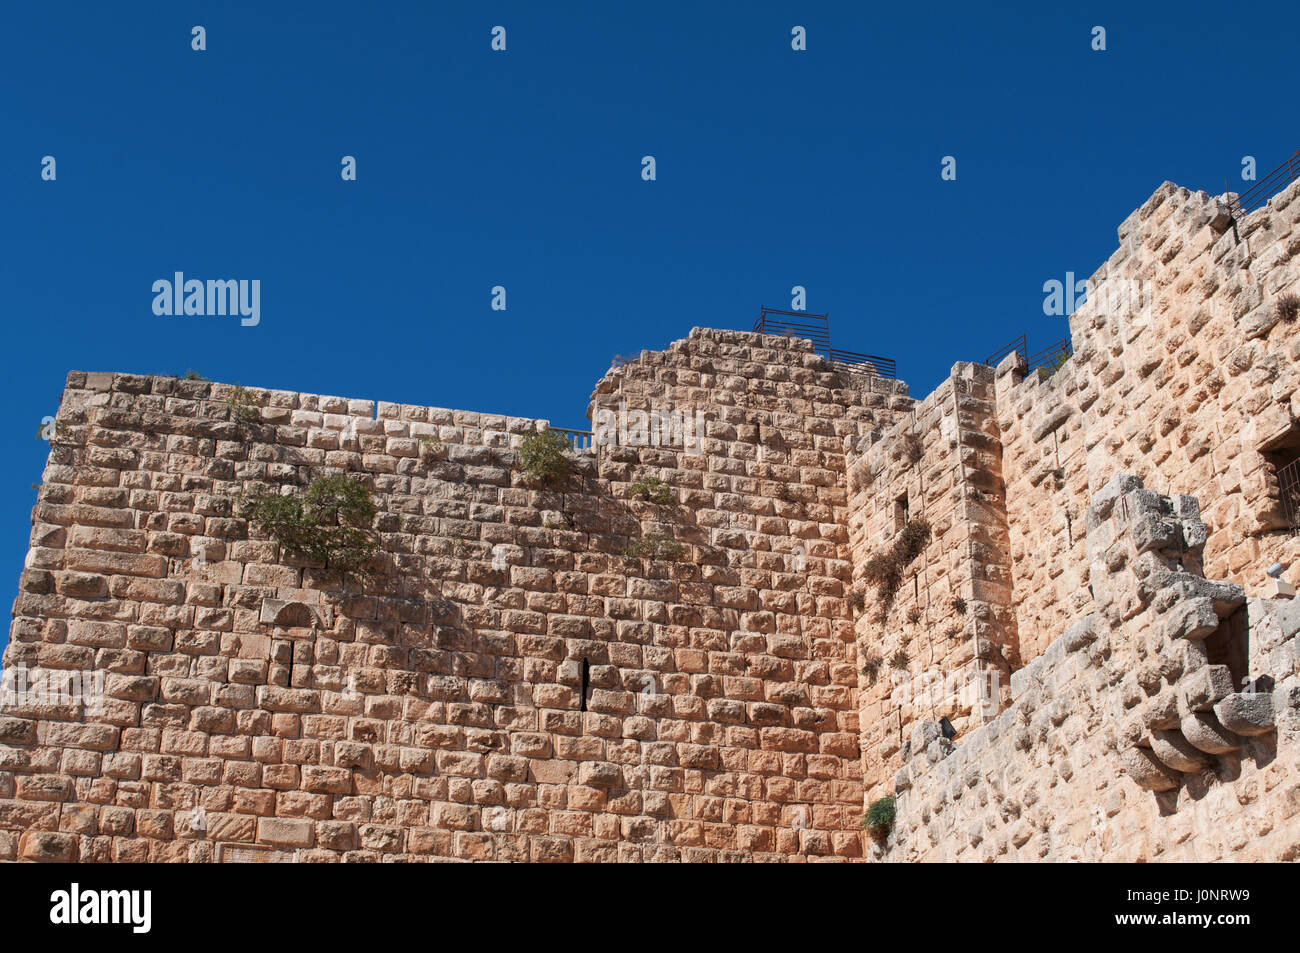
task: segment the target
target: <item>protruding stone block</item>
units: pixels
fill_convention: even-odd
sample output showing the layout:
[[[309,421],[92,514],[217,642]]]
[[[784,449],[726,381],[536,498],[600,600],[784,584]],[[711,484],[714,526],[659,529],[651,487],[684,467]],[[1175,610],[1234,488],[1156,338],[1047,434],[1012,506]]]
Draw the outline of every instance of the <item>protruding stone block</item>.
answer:
[[[1217,630],[1221,621],[1210,598],[1203,597],[1183,601],[1174,606],[1170,611],[1165,621],[1165,635],[1171,639],[1181,638],[1200,642]]]
[[[598,762],[588,761],[581,764],[579,770],[579,783],[587,786],[608,788],[620,785],[622,781],[622,772],[618,765],[608,762]]]
[[[917,723],[913,728],[908,743],[905,747],[905,758],[926,750],[932,741],[941,737],[942,732],[938,722],[924,721]]]
[[[1142,487],[1142,482],[1138,477],[1128,474],[1115,474],[1102,489],[1094,495],[1086,514],[1086,526],[1090,533],[1102,521],[1110,517],[1116,501],[1125,494]]]
[[[1232,677],[1227,667],[1222,665],[1205,665],[1184,679],[1182,689],[1185,711],[1204,711],[1209,709],[1217,702],[1231,694],[1233,690]]]
[[[1225,754],[1239,749],[1242,743],[1240,738],[1221,724],[1212,712],[1191,712],[1184,715],[1180,725],[1180,730],[1185,738],[1198,749],[1209,754]]]
[[[1066,630],[1064,636],[1064,648],[1066,652],[1073,652],[1094,641],[1098,638],[1096,613],[1092,613],[1071,624]]]
[[[955,749],[954,744],[949,740],[943,737],[939,737],[930,742],[925,751],[927,761],[931,764],[936,764],[951,755]]]
[[[1151,734],[1151,749],[1153,754],[1164,764],[1172,769],[1182,772],[1196,771],[1204,767],[1207,761],[1206,755],[1193,745],[1178,731],[1156,730]]]
[[[1232,214],[1225,204],[1216,200],[1208,225],[1213,231],[1221,233],[1225,231],[1232,222]]]
[[[1178,523],[1171,519],[1161,517],[1155,514],[1148,513],[1138,519],[1131,530],[1131,534],[1135,548],[1138,554],[1150,551],[1157,551],[1173,548],[1180,545],[1181,535]]]
[[[1214,706],[1215,713],[1222,725],[1229,730],[1241,735],[1254,736],[1266,734],[1274,730],[1275,720],[1272,693],[1237,693],[1229,695]]]
[[[1122,766],[1130,778],[1142,789],[1154,791],[1163,791],[1177,788],[1181,783],[1181,777],[1156,759],[1150,749],[1133,747],[1123,752],[1120,757]]]
[[[1178,692],[1172,688],[1167,688],[1159,694],[1149,699],[1143,706],[1142,717],[1145,727],[1153,731],[1177,729],[1181,718]]]

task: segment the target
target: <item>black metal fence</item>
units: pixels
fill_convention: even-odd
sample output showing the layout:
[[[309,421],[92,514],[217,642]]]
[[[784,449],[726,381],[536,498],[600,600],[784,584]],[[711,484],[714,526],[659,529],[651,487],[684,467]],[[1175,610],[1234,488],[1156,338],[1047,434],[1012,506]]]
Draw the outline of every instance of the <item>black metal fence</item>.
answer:
[[[807,339],[813,342],[814,349],[824,354],[831,362],[848,367],[870,367],[881,378],[897,379],[897,368],[895,360],[876,355],[854,352],[831,347],[828,314],[816,314],[778,310],[762,307],[758,318],[752,328],[754,332]]]
[[[1029,356],[1027,360],[1027,367],[1030,372],[1043,367],[1053,369],[1069,358],[1072,354],[1071,340],[1067,338],[1057,342],[1047,348]]]
[[[1277,473],[1280,493],[1280,497],[1285,517],[1293,535],[1300,535],[1300,458],[1280,468]]]
[[[1035,353],[1028,353],[1026,334],[1022,334],[1011,342],[993,353],[982,363],[995,367],[1010,354],[1014,353],[1018,354],[1029,372],[1042,368],[1053,369],[1062,363],[1072,355],[1072,344],[1069,338],[1063,339]]]
[[[761,333],[802,338],[811,340],[816,350],[826,352],[830,347],[829,323],[828,316],[801,312],[782,311],[763,307],[752,331]]]
[[[850,367],[868,365],[882,378],[897,379],[897,368],[895,360],[879,356],[846,351],[830,347],[828,351],[828,358],[834,363],[845,365]]]
[[[1272,196],[1300,177],[1300,150],[1297,150],[1290,158],[1259,180],[1249,189],[1241,194],[1231,204],[1230,210],[1235,220],[1239,221],[1251,212],[1265,205]]]
[[[998,350],[984,360],[984,364],[995,367],[1006,357],[1012,353],[1018,353],[1022,359],[1027,361],[1028,357],[1026,335],[1022,334],[1009,344]]]

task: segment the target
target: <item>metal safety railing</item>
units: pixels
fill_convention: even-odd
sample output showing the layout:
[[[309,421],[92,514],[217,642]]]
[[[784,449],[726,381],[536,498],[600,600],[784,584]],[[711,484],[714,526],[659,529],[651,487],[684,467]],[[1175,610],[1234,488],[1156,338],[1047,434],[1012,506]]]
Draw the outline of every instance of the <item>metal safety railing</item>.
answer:
[[[831,362],[852,367],[871,366],[877,375],[883,378],[896,379],[897,375],[897,369],[895,360],[874,355],[857,353],[833,348],[829,348],[828,357]]]
[[[752,330],[761,333],[802,338],[812,341],[816,350],[824,352],[830,349],[830,342],[828,314],[821,315],[802,312],[784,311],[762,307]]]
[[[1072,347],[1071,342],[1068,338],[1057,342],[1033,355],[1029,355],[1027,359],[1027,369],[1031,372],[1039,368],[1045,367],[1051,369],[1062,363],[1072,355]]]
[[[1031,372],[1039,368],[1054,368],[1072,355],[1072,341],[1068,338],[1056,342],[1048,347],[1032,354],[1028,352],[1026,335],[1022,334],[1011,342],[993,353],[982,363],[995,367],[1010,354],[1018,354],[1026,366],[1027,371]]]
[[[896,361],[881,356],[838,349],[831,346],[828,314],[787,311],[762,307],[758,318],[752,328],[754,332],[806,339],[812,341],[815,350],[825,355],[832,362],[846,367],[871,368],[879,377],[897,379]]]
[[[1300,535],[1300,458],[1280,468],[1277,472],[1280,499],[1285,517],[1293,535]]]
[[[995,367],[1005,358],[1012,353],[1018,353],[1022,359],[1027,361],[1028,357],[1026,335],[1022,334],[1009,344],[1001,348],[985,359],[984,364]]]
[[[1235,221],[1239,221],[1251,212],[1265,205],[1272,196],[1300,177],[1300,150],[1298,150],[1283,163],[1256,182],[1254,186],[1238,195],[1230,204],[1230,211]]]

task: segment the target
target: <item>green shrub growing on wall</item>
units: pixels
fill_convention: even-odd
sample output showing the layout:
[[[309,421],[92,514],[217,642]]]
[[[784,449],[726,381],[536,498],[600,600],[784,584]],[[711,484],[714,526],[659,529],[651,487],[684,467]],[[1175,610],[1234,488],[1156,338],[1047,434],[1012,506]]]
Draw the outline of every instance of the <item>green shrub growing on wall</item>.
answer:
[[[242,500],[242,515],[261,526],[284,550],[296,553],[323,564],[327,571],[362,573],[379,547],[370,530],[376,511],[370,490],[362,483],[339,474],[315,479],[300,497],[268,493],[247,497]]]
[[[686,547],[674,540],[670,536],[653,534],[645,537],[640,541],[630,544],[625,551],[625,555],[637,558],[671,561],[680,561],[686,557]]]
[[[69,435],[67,422],[62,420],[55,420],[51,422],[43,420],[35,436],[37,440],[45,439],[53,446]]]
[[[251,393],[245,388],[235,383],[225,401],[231,421],[241,426],[247,426],[261,422],[260,411]]]
[[[1063,349],[1051,363],[1038,368],[1037,373],[1041,380],[1045,380],[1049,378],[1068,362],[1072,355],[1071,351],[1067,349]]]
[[[891,605],[902,582],[904,568],[922,553],[931,536],[930,525],[923,519],[916,519],[908,522],[885,550],[868,561],[864,567],[864,580],[875,588],[885,609]]]
[[[883,838],[893,826],[896,818],[896,797],[891,795],[877,800],[870,805],[863,818],[863,827],[868,829],[876,838]]]
[[[629,489],[629,498],[644,500],[659,505],[671,505],[674,501],[672,489],[667,483],[656,477],[652,477],[644,481],[633,483]]]
[[[549,489],[562,489],[571,471],[571,462],[567,454],[571,447],[570,441],[563,434],[548,428],[543,431],[531,433],[524,437],[519,450],[520,467],[528,483],[534,487]]]
[[[914,464],[920,461],[924,455],[923,445],[921,439],[915,434],[909,433],[902,436],[902,449],[904,454],[910,462]]]
[[[418,438],[422,448],[421,455],[426,459],[436,459],[441,457],[444,450],[444,446],[439,435],[435,433],[430,435],[422,435]]]

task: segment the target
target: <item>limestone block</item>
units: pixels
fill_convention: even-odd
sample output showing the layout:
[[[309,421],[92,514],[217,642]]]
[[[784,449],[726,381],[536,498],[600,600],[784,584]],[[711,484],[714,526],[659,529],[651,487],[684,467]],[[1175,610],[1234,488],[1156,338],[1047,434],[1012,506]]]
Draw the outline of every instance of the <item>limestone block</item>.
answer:
[[[1215,703],[1231,694],[1233,690],[1232,677],[1226,665],[1206,665],[1184,678],[1180,684],[1185,711],[1205,711],[1210,709]]]
[[[1208,596],[1181,601],[1169,611],[1164,623],[1164,635],[1170,639],[1186,639],[1194,641],[1201,641],[1216,631],[1220,624],[1220,618],[1215,609],[1213,601]]]
[[[1135,522],[1130,531],[1136,551],[1140,554],[1150,551],[1156,551],[1176,548],[1181,542],[1181,532],[1179,524],[1171,519],[1164,518],[1159,514],[1148,513],[1140,516]]]
[[[1177,774],[1158,761],[1149,749],[1131,746],[1120,755],[1121,764],[1127,775],[1140,787],[1146,790],[1157,791],[1173,790],[1181,784],[1181,776]]]
[[[1231,223],[1233,217],[1226,204],[1220,201],[1216,200],[1212,210],[1208,224],[1211,229],[1216,232],[1221,233],[1225,231]]]
[[[953,742],[943,737],[938,737],[931,741],[925,750],[926,758],[929,763],[933,765],[940,762],[952,754],[955,749]]]
[[[1291,639],[1300,634],[1300,600],[1288,600],[1282,602],[1274,615],[1280,630],[1282,641]]]
[[[1170,687],[1145,702],[1142,711],[1142,721],[1146,728],[1153,731],[1174,729],[1178,727],[1181,717],[1178,692],[1174,688]]]
[[[1166,730],[1156,730],[1151,733],[1151,749],[1156,758],[1173,770],[1183,772],[1199,770],[1207,763],[1206,755],[1193,745],[1178,731]]]
[[[1213,713],[1208,712],[1191,712],[1184,715],[1179,727],[1184,737],[1198,749],[1209,754],[1225,754],[1239,749],[1242,744],[1240,737],[1223,727]]]
[[[1089,535],[1103,521],[1111,517],[1116,501],[1122,496],[1142,487],[1142,482],[1138,477],[1128,474],[1115,474],[1103,488],[1094,495],[1086,513],[1086,525]]]
[[[1013,699],[1018,699],[1030,689],[1042,683],[1043,664],[1037,658],[1028,665],[1012,673],[1011,678],[1011,695]]]
[[[609,788],[616,787],[622,783],[622,772],[618,765],[607,762],[592,762],[588,761],[581,764],[579,768],[579,783],[591,787],[604,787]]]
[[[1266,734],[1274,730],[1275,718],[1272,693],[1237,693],[1229,695],[1214,706],[1214,711],[1220,722],[1225,728],[1240,735],[1251,736]]]
[[[912,753],[918,753],[926,750],[931,743],[942,736],[941,728],[938,722],[928,721],[921,721],[913,727],[908,744],[908,750]]]
[[[1066,652],[1073,652],[1094,641],[1098,636],[1098,618],[1096,614],[1092,613],[1072,623],[1066,630],[1064,637],[1064,648]]]

